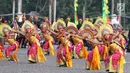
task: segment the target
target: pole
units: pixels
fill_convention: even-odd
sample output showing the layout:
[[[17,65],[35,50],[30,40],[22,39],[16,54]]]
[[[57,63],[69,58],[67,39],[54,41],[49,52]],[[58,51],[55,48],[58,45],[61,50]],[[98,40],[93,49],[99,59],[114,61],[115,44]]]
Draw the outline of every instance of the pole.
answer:
[[[114,4],[114,0],[112,0],[112,1],[111,5],[112,3],[111,11],[111,15],[115,14],[114,13],[114,9],[115,5]]]
[[[85,5],[83,7],[83,20],[85,20],[86,12],[86,0],[85,1]]]
[[[22,13],[22,0],[18,0],[18,13]]]
[[[125,7],[124,7],[124,28],[126,28],[126,24],[125,24],[125,16],[127,15],[125,14]],[[126,3],[126,0],[124,0],[124,4]],[[125,5],[124,5],[125,6]],[[128,27],[127,28],[128,28]]]
[[[19,22],[23,21],[22,20],[22,14],[21,16],[22,12],[22,0],[18,0],[18,12]]]
[[[49,0],[49,20],[51,25],[52,17],[52,7],[51,3],[52,5],[52,0]]]
[[[53,22],[57,21],[56,20],[56,0],[54,0],[54,17]]]
[[[14,22],[15,14],[15,0],[13,0],[13,20]]]
[[[119,10],[119,18],[120,16],[119,22],[121,25],[121,10]],[[121,3],[121,0],[119,0],[119,3]]]

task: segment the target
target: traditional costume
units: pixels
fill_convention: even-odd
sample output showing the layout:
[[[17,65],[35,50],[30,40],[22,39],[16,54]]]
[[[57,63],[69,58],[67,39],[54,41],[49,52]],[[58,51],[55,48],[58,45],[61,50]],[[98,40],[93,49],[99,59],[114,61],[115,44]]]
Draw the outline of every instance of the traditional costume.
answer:
[[[124,53],[124,52],[120,46],[115,43],[113,43],[109,45],[109,50],[111,54],[108,56],[106,58],[104,62],[105,62],[105,66],[107,71],[112,72],[124,73],[124,69],[123,71],[125,62]]]
[[[0,41],[0,59],[4,59],[5,57],[3,53],[2,53],[4,50],[4,46]]]
[[[84,44],[82,38],[78,37],[78,35],[77,35],[79,32],[76,26],[73,25],[76,25],[69,22],[68,24],[70,25],[66,28],[66,32],[72,34],[77,34],[73,36],[72,35],[72,40],[74,44],[73,46],[74,46],[73,50],[72,51],[72,58],[87,58],[88,52],[86,48],[85,49]]]
[[[18,50],[19,44],[16,40],[15,42],[15,39],[11,38],[10,35],[10,31],[12,30],[10,26],[6,24],[1,24],[0,27],[0,33],[2,33],[6,41],[7,42],[8,42],[10,46],[7,47],[5,51],[6,56],[9,61],[13,61],[18,62],[19,61],[17,57]]]
[[[57,50],[57,64],[60,66],[73,67],[73,65],[71,57],[70,49],[69,44],[70,44],[69,40],[65,39],[65,37],[60,37],[59,39],[61,43],[58,47]]]
[[[37,32],[33,32],[35,31],[34,28],[33,23],[32,25],[29,21],[25,21],[25,22],[22,27],[22,31],[25,33],[25,37],[26,37],[29,43],[28,47],[28,51],[27,55],[28,57],[28,61],[31,63],[36,63],[37,61],[38,58],[38,62],[45,62],[46,60],[46,59],[43,52],[39,41],[36,37],[35,34]]]
[[[88,41],[91,45],[93,49],[92,50],[88,55],[87,59],[86,60],[86,64],[85,68],[88,70],[97,70],[101,69],[100,57],[100,53],[98,47],[99,49],[98,45],[99,46],[96,42],[95,44],[96,40],[98,43],[97,37],[93,37],[98,35],[96,34],[99,32],[95,31],[96,29],[94,25],[90,22],[89,21],[85,21],[82,26],[80,30],[82,29],[86,29],[85,30],[90,32],[87,34],[85,35],[87,35],[86,38],[93,41],[89,42],[91,41]],[[91,34],[90,35],[90,33],[91,33]],[[93,33],[93,34],[92,35],[92,33]]]
[[[53,36],[52,38],[50,31],[49,33],[50,28],[48,23],[47,22],[43,22],[45,23],[42,23],[42,31],[43,35],[42,33],[44,40],[45,38],[45,43],[43,45],[43,49],[46,55],[49,54],[53,56],[55,55],[55,51],[53,46],[54,42]]]
[[[73,47],[71,43],[68,39],[66,35],[65,36],[66,32],[65,34],[65,29],[63,29],[67,26],[66,25],[64,22],[64,20],[63,22],[60,18],[57,22],[56,26],[56,30],[59,32],[56,34],[58,39],[59,39],[60,43],[58,47],[57,48],[57,60],[56,61],[59,67],[63,66],[66,67],[73,67],[73,63],[71,57],[71,50]]]
[[[120,46],[122,45],[118,44],[121,42],[117,39],[120,39],[116,36],[119,36],[119,31],[118,33],[114,33],[113,35],[113,29],[109,28],[111,27],[107,27],[105,26],[104,28],[104,24],[101,30],[103,30],[99,32],[102,34],[102,39],[105,44],[106,42],[106,44],[108,48],[109,56],[108,54],[104,61],[105,63],[106,70],[109,72],[113,72],[124,73],[123,70],[125,62],[125,58],[124,57],[125,53],[123,49],[124,48]]]

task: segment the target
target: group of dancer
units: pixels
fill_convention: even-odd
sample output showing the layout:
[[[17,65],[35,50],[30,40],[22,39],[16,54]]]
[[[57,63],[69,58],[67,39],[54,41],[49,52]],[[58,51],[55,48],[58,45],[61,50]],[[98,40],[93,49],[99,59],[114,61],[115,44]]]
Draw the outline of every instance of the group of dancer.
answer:
[[[8,58],[8,61],[12,61],[19,62],[19,60],[17,57],[18,50],[20,45],[18,41],[16,41],[16,39],[11,37],[11,34],[14,33],[20,34],[25,37],[28,43],[28,50],[27,54],[29,63],[45,62],[46,60],[45,54],[46,55],[54,56],[56,53],[56,62],[59,67],[73,67],[73,60],[71,59],[84,59],[86,60],[85,67],[86,70],[99,70],[102,68],[100,62],[104,60],[106,71],[116,73],[116,72],[121,73],[123,73],[123,70],[125,62],[125,57],[124,59],[125,51],[124,46],[126,43],[126,41],[123,34],[124,34],[124,31],[123,31],[121,26],[117,26],[117,29],[114,29],[112,25],[108,22],[106,23],[105,24],[101,18],[98,18],[94,23],[88,20],[84,20],[83,24],[82,25],[79,30],[77,27],[74,23],[69,21],[66,23],[62,20],[64,19],[59,19],[51,25],[49,22],[49,21],[42,22],[41,25],[41,29],[38,29],[34,24],[27,20],[25,20],[21,27],[18,28],[20,29],[12,29],[9,25],[2,23],[0,25],[0,34],[3,34],[0,37],[5,39],[5,41],[9,43],[9,46],[5,49],[4,49],[4,45],[1,42],[0,45],[0,59]],[[89,47],[85,48],[83,40],[86,40],[92,48],[91,52],[87,52],[89,51],[86,49],[91,48]],[[54,39],[57,39],[59,42],[58,46],[55,50],[53,45],[55,41]],[[45,39],[45,41],[41,46],[40,42],[41,40],[40,36]],[[5,50],[5,57],[3,53],[2,53]]]

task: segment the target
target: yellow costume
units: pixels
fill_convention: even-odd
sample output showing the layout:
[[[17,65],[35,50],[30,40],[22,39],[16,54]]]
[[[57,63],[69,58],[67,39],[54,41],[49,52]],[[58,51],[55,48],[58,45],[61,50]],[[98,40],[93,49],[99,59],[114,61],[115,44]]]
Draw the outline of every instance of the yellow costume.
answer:
[[[55,54],[55,52],[52,42],[54,42],[54,41],[51,35],[45,34],[43,32],[43,37],[45,38],[46,42],[44,43],[49,42],[48,45],[49,43],[49,47],[46,49],[50,49],[49,52],[50,50],[50,55],[54,56]],[[46,46],[46,45],[45,44],[45,46]]]
[[[77,50],[81,48],[81,50],[79,56],[81,58],[87,58],[88,54],[88,52],[86,48],[84,46],[83,40],[82,40],[75,36],[72,37],[72,38],[74,42],[75,46],[74,48],[76,48],[76,46],[80,45],[80,44],[82,45],[78,47],[77,46]]]

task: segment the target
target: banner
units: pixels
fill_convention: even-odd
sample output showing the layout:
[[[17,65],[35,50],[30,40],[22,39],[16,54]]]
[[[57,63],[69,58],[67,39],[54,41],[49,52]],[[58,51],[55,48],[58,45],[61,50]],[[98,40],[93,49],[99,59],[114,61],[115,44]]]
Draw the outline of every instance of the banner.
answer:
[[[106,22],[107,24],[107,17],[110,12],[109,11],[109,7],[107,6],[108,2],[108,0],[102,0],[102,16],[105,24]]]
[[[74,0],[74,21],[77,26],[78,24],[78,16],[77,12],[78,2],[77,4],[78,0]]]

